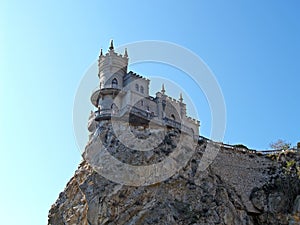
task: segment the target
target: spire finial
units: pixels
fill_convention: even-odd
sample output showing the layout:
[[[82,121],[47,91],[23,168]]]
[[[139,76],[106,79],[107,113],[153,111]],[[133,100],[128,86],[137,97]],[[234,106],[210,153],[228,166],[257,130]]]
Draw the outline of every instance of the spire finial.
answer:
[[[128,57],[127,47],[126,49],[125,47],[125,50],[124,57]]]
[[[101,47],[100,52],[100,56],[102,56],[103,55],[103,51]]]
[[[182,103],[183,101],[182,93],[180,93],[179,101]]]
[[[112,50],[114,50],[113,41],[114,40],[111,40],[109,49]]]
[[[165,88],[163,83],[162,86],[162,91],[161,89],[162,94],[165,94]]]

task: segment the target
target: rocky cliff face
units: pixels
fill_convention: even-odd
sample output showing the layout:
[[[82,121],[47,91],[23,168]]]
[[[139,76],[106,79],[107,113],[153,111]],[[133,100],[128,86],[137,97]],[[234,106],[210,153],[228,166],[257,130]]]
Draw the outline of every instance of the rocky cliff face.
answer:
[[[194,224],[226,224],[230,225],[255,224],[300,224],[300,189],[299,170],[300,154],[292,152],[284,153],[280,155],[265,156],[243,151],[236,151],[231,149],[221,148],[217,156],[206,170],[202,171],[198,164],[203,158],[204,152],[214,147],[204,141],[199,143],[191,157],[183,167],[168,179],[146,186],[129,186],[113,182],[100,175],[90,165],[86,160],[82,162],[75,174],[50,210],[48,224],[53,225],[63,224],[68,225],[78,224],[87,225],[110,224],[176,224],[181,225]],[[117,141],[115,135],[111,132],[110,125],[106,124],[102,126],[101,130],[90,142],[88,146],[92,146],[97,142],[102,141],[110,153],[121,161],[134,165],[157,163],[163,158],[171,154],[176,145],[176,137],[181,134],[175,130],[168,130],[161,144],[152,151],[142,152],[132,151]]]

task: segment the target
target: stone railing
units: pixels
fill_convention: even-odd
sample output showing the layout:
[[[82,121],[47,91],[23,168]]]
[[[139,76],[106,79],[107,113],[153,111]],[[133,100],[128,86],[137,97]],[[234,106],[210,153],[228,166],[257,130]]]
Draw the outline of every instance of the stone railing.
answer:
[[[277,154],[285,151],[283,150],[264,150],[260,151],[256,151],[266,155],[269,154]]]
[[[99,113],[99,111],[95,111],[95,120],[98,121],[102,119],[107,118],[111,116],[112,110],[110,109],[102,109],[102,111],[101,109]]]
[[[256,150],[247,148],[239,147],[233,145],[225,144],[221,142],[216,142],[210,139],[203,136],[199,136],[198,141],[203,141],[209,143],[213,143],[219,146],[220,147],[227,149],[230,149],[234,151],[241,152],[245,153],[245,152],[249,153],[266,155],[271,154],[278,154],[283,152],[287,150],[293,151],[297,151],[297,149],[295,148],[285,149],[273,150],[275,149],[267,150]]]
[[[187,126],[182,124],[181,126],[181,130],[184,132],[189,134],[194,135],[194,133],[192,129],[193,128],[191,128]],[[196,137],[197,139],[197,136]]]
[[[118,116],[122,116],[126,113],[128,112],[132,114],[148,120],[152,119],[154,117],[154,113],[149,111],[143,110],[136,107],[134,106],[128,105],[124,107],[118,110],[119,111],[115,114]]]
[[[130,110],[130,113],[148,120],[152,119],[154,116],[154,114],[149,111],[146,111],[138,108],[134,106],[132,106]]]
[[[166,126],[167,125],[181,130],[181,123],[178,122],[172,119],[165,117],[164,116],[163,120]]]

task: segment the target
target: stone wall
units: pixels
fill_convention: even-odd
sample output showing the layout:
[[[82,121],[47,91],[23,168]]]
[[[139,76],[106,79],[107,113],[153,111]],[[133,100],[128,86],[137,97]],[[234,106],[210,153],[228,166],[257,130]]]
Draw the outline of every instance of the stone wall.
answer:
[[[261,187],[270,177],[269,173],[271,169],[272,170],[277,169],[278,164],[275,162],[265,157],[259,156],[255,154],[244,153],[239,151],[235,151],[230,149],[221,148],[221,149],[211,166],[212,170],[213,170],[222,177],[224,181],[232,186],[240,195],[243,202],[246,207],[248,212],[258,213],[258,212],[253,206],[249,198],[249,197],[254,187]]]

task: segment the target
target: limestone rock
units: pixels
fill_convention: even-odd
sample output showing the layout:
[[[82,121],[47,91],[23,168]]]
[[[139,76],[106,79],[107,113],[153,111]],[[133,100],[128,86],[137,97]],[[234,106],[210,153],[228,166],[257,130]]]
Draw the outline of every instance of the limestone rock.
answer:
[[[64,190],[49,210],[48,225],[71,225],[76,224],[92,225],[109,224],[113,225],[156,224],[184,225],[219,224],[237,225],[266,224],[300,224],[300,182],[296,171],[289,171],[278,161],[265,156],[246,152],[238,152],[231,149],[221,148],[213,162],[204,172],[199,165],[207,146],[207,142],[203,142],[196,147],[192,156],[184,166],[171,177],[163,181],[147,186],[128,186],[113,182],[96,173],[86,161],[82,162]],[[166,135],[162,145],[152,151],[146,152],[133,151],[119,143],[111,132],[107,123],[95,139],[92,135],[89,145],[93,145],[100,138],[114,157],[127,163],[135,165],[145,165],[158,162],[171,154],[176,146],[176,132],[172,131]],[[293,153],[283,158],[298,162],[299,153]],[[137,135],[144,137],[142,131],[136,131]]]

